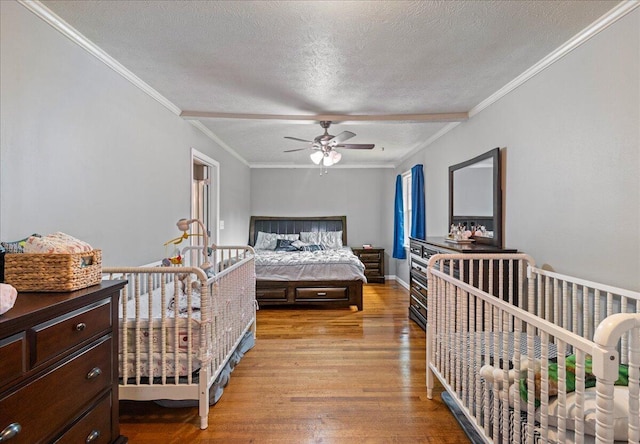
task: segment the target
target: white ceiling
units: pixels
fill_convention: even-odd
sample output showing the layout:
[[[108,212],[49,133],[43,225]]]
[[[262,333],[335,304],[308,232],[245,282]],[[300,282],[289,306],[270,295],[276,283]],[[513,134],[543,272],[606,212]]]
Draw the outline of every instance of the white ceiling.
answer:
[[[618,1],[228,1],[107,1],[42,1],[45,6],[187,115],[197,113],[212,117],[197,118],[213,137],[253,166],[311,166],[308,150],[284,154],[284,150],[306,147],[304,143],[283,139],[286,135],[310,140],[323,132],[314,116],[332,117],[331,135],[347,129],[358,134],[346,143],[375,143],[372,151],[343,150],[341,166],[393,166],[422,147],[451,121],[429,121],[443,114],[471,112],[512,81],[616,6]],[[392,115],[418,114],[395,122]],[[238,114],[248,118],[229,118],[218,114]],[[255,118],[276,115],[278,119]],[[306,115],[311,120],[297,120]]]

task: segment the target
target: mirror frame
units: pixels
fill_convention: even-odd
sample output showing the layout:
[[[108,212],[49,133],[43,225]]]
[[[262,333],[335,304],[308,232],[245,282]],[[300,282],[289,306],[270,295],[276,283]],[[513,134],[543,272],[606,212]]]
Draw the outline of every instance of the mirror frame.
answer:
[[[474,219],[473,215],[465,216],[456,216],[455,219],[453,214],[454,186],[454,172],[458,170],[487,159],[493,159],[493,213],[491,218],[493,226],[494,238],[473,236],[477,244],[487,244],[502,248],[503,229],[502,218],[502,180],[500,154],[500,148],[496,148],[466,161],[449,167],[449,228],[453,224],[462,219]]]

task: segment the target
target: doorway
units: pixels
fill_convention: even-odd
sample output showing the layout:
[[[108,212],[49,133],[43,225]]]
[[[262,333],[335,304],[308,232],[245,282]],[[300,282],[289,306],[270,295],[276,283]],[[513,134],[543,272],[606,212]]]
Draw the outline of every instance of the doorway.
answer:
[[[191,218],[201,220],[206,228],[209,239],[209,245],[218,243],[219,237],[219,163],[213,159],[198,151],[192,148],[191,153]],[[197,224],[192,224],[192,234],[202,235],[202,228]],[[192,241],[192,245],[197,245],[199,236],[191,237]]]

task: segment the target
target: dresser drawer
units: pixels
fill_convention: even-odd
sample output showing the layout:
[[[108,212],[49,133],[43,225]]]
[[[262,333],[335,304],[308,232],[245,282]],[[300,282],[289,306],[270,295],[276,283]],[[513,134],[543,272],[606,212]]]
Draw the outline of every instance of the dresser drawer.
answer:
[[[99,334],[111,329],[111,306],[110,301],[106,300],[99,305],[79,310],[34,327],[35,335],[35,354],[32,358],[34,367]]]
[[[20,377],[26,370],[26,340],[25,333],[23,332],[0,341],[0,387]]]
[[[359,257],[362,262],[372,262],[376,263],[380,260],[381,254],[380,256],[380,252],[371,252],[373,253],[367,252],[359,252]]]
[[[427,276],[418,270],[412,268],[410,271],[410,279],[422,285],[423,287],[428,288],[427,281]]]
[[[79,443],[96,444],[106,444],[111,442],[111,405],[112,401],[110,393],[105,397],[92,409],[84,416],[68,431],[58,440],[54,443],[59,444],[75,444]]]
[[[317,288],[300,288],[296,289],[296,301],[301,301],[344,300],[348,300],[348,290],[346,287],[328,288],[323,288],[319,287]]]
[[[420,257],[422,257],[422,245],[419,243],[412,240],[410,242],[410,253]]]
[[[425,301],[423,301],[420,297],[416,297],[416,296],[412,294],[411,296],[410,305],[414,311],[415,312],[420,313],[420,314],[425,320],[427,317],[427,309]]]
[[[279,301],[286,302],[288,293],[286,287],[278,287],[274,288],[256,288],[256,298],[258,301],[262,300],[275,301]]]
[[[427,288],[415,279],[412,279],[411,282],[410,288],[412,293],[418,294],[419,295],[426,299],[427,295]]]
[[[82,412],[92,400],[112,386],[112,369],[111,365],[112,345],[111,337],[107,337],[89,349],[75,356],[36,380],[0,400],[0,430],[12,423],[18,423],[23,429],[11,440],[12,444],[22,443],[31,444],[50,439],[52,433],[57,432]]]
[[[365,276],[368,277],[377,277],[381,274],[379,269],[377,266],[372,268],[367,267],[364,272]]]

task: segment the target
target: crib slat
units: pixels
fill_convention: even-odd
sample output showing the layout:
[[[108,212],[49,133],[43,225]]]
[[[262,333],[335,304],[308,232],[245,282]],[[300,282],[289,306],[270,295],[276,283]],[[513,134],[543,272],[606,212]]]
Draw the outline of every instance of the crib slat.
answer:
[[[166,267],[156,264],[140,267],[103,267],[104,275],[117,276],[129,281],[122,291],[120,358],[120,399],[148,400],[153,399],[198,399],[201,429],[208,426],[209,388],[223,369],[235,349],[248,331],[255,332],[255,271],[252,248],[248,247],[216,247],[225,264],[224,270],[209,279],[200,268],[190,266]],[[220,281],[228,281],[226,304],[217,305],[210,301],[220,296],[211,292]],[[200,305],[196,308],[196,294],[193,282],[200,282]],[[159,304],[157,318],[152,317],[154,302]],[[184,253],[183,257],[193,256],[200,260],[200,255]],[[181,307],[179,295],[183,295],[185,305]],[[173,300],[173,308],[169,311],[165,310]],[[143,313],[145,304],[150,316]],[[133,308],[129,309],[129,300]],[[132,355],[133,361],[127,361]]]
[[[595,328],[604,320],[602,312],[609,316],[617,312],[635,313],[639,311],[640,293],[621,290],[526,266],[526,278],[518,272],[517,285],[501,289],[502,282],[507,282],[513,277],[505,276],[495,255],[474,255],[473,259],[458,255],[436,255],[430,259],[428,269],[429,320],[427,339],[430,348],[439,350],[436,361],[428,354],[429,366],[447,389],[455,392],[455,397],[470,417],[481,435],[493,442],[516,442],[533,442],[535,436],[542,442],[586,441],[593,425],[585,420],[589,391],[584,387],[591,376],[591,356],[593,356],[593,373],[600,372],[605,358],[604,350],[595,343],[592,336]],[[640,327],[620,335],[621,339],[612,350],[619,352],[621,362],[629,362],[629,412],[631,416],[628,429],[630,442],[637,442],[640,435],[638,390],[640,365],[631,363],[640,360]],[[527,400],[521,400],[517,385],[511,393],[501,384],[510,377],[505,362],[510,360],[517,369],[528,359],[538,362],[539,372],[531,366],[525,373]],[[485,270],[476,278],[496,282],[498,298],[467,284],[477,279],[461,279],[452,272],[452,260],[459,270]],[[599,419],[605,411],[610,417],[613,407],[613,381],[606,383],[606,389],[595,389]],[[608,419],[595,421],[597,440],[610,443],[612,428]],[[492,356],[496,371],[489,382],[476,370]],[[570,363],[566,361],[568,353],[575,356],[575,391],[568,393]],[[520,255],[518,265],[508,262],[509,272],[525,269],[526,255]],[[518,414],[510,424],[508,415],[526,410],[523,436]],[[551,377],[549,371],[553,368],[557,369],[557,389],[550,390]],[[521,289],[516,308],[513,287]],[[448,274],[439,272],[445,262],[449,264]],[[525,349],[520,353],[521,337]],[[498,280],[494,280],[493,273],[498,273]],[[536,379],[540,388],[536,391]]]

